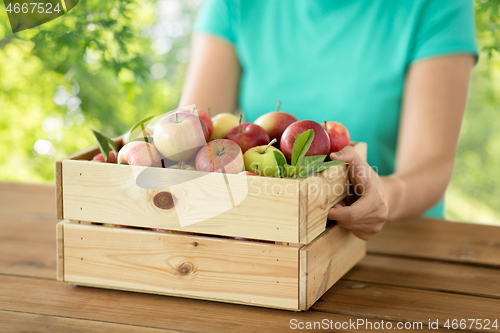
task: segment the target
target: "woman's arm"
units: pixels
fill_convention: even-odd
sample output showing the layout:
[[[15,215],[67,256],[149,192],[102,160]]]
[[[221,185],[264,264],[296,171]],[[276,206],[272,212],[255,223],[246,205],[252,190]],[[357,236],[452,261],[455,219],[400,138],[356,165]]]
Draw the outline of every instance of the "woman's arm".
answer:
[[[396,167],[395,173],[387,177],[379,177],[351,147],[346,147],[337,155],[332,155],[332,159],[348,162],[351,170],[351,182],[364,190],[362,195],[353,205],[343,207],[339,206],[332,208],[329,213],[329,218],[337,221],[340,226],[352,230],[355,235],[363,239],[368,239],[380,230],[387,220],[392,220],[418,216],[434,205],[443,197],[452,173],[456,147],[466,102],[469,78],[475,59],[472,55],[454,55],[428,59],[417,62],[410,67],[407,73],[399,132]],[[362,170],[368,170],[363,175]]]
[[[232,44],[222,39],[206,34],[200,33],[193,36],[190,60],[182,96],[179,105],[182,106],[194,104],[199,108],[205,110],[210,107],[212,116],[218,113],[223,112],[232,112],[237,108],[238,100],[238,92],[241,70],[235,49]]]

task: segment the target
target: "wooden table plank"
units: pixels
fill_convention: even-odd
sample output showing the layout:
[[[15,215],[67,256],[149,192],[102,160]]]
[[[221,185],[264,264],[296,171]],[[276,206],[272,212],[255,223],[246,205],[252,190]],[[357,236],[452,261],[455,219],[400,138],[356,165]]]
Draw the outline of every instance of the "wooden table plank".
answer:
[[[333,286],[311,309],[319,311],[355,316],[365,316],[389,320],[416,321],[426,322],[438,320],[441,328],[448,319],[486,319],[493,320],[497,319],[500,325],[500,300],[456,294],[390,286],[380,285],[371,283],[367,284],[351,281],[342,280]],[[500,332],[498,329],[483,330],[487,332]],[[469,331],[483,331],[472,329]]]
[[[181,332],[172,330],[151,328],[146,327],[111,323],[107,322],[92,321],[79,319],[62,317],[18,312],[4,311],[0,311],[0,332],[5,333],[12,333],[27,332],[34,333],[59,332],[86,333],[90,332],[95,333],[120,333],[124,332],[133,333],[151,333],[174,332]]]
[[[0,274],[20,275],[55,279],[56,260],[55,237],[55,226],[57,222],[55,215],[55,190],[53,186],[41,185],[26,185],[7,183],[0,183]]]
[[[500,298],[500,268],[485,267],[455,263],[425,260],[426,259],[403,258],[391,256],[369,254],[356,266],[344,276],[343,280],[348,280],[369,283],[373,283],[404,287],[457,293],[494,298]]]
[[[222,332],[290,332],[290,320],[295,319],[299,322],[320,322],[325,319],[335,322],[344,322],[355,321],[366,316],[362,314],[346,315],[313,311],[295,312],[247,306],[155,295],[80,287],[73,286],[60,282],[48,280],[20,277],[0,276],[0,310],[22,312],[98,321],[112,321],[119,324],[135,325],[139,324],[152,328],[162,328],[190,332],[207,332],[211,331]],[[359,332],[361,330],[349,328],[345,330],[334,330],[341,332]],[[373,323],[382,321],[375,317],[369,321]],[[387,317],[382,319],[388,321]]]
[[[381,232],[373,237],[368,243],[368,252],[373,253],[422,258],[436,259],[468,263],[500,266],[500,227],[494,226],[468,224],[429,219],[414,219],[416,220],[399,221],[387,223]]]

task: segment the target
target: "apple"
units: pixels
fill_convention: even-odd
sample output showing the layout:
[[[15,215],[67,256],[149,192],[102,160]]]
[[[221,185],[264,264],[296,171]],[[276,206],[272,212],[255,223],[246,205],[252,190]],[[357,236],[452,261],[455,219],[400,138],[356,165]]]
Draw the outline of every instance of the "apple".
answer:
[[[239,173],[238,174],[238,175],[242,175],[253,176],[258,176],[258,175],[248,171],[243,171]]]
[[[267,113],[261,116],[254,121],[254,123],[262,127],[267,133],[270,139],[276,138],[279,145],[281,137],[286,128],[290,125],[298,120],[297,118],[292,115],[288,113],[279,111],[281,104],[279,101],[277,106],[276,111]]]
[[[108,155],[108,163],[116,163],[117,159],[117,153],[114,151],[110,151]],[[102,153],[99,153],[93,157],[92,161],[105,162],[104,157]]]
[[[239,121],[239,125],[233,128],[226,134],[225,138],[233,141],[237,143],[240,147],[244,153],[250,148],[261,145],[267,144],[270,140],[268,135],[265,130],[261,127],[252,123],[247,123],[241,124],[242,117],[240,114]]]
[[[198,116],[201,120],[202,119],[206,126],[210,137],[213,131],[213,124],[211,118],[208,113],[202,110],[197,109],[193,108],[194,109],[190,111],[186,110],[180,110],[176,112],[182,112],[191,113]]]
[[[193,166],[188,164],[186,164],[182,161],[178,163],[168,167],[168,168],[173,169],[190,170],[195,170],[197,169]]]
[[[224,139],[217,139],[208,143],[200,150],[196,156],[196,170],[201,171],[237,174],[242,171],[244,167],[243,155],[241,149],[238,144],[230,140]]]
[[[213,129],[212,133],[210,137],[210,141],[218,139],[224,139],[226,135],[231,129],[239,124],[238,118],[234,114],[228,113],[220,113],[213,117],[212,120],[213,125]]]
[[[196,155],[199,149],[206,144],[208,137],[208,131],[204,122],[197,116],[193,114],[181,112],[175,112],[167,115],[159,121],[155,127],[153,137],[155,145],[159,152],[168,159],[174,161],[184,161]]]
[[[313,129],[315,135],[311,145],[305,156],[322,155],[327,155],[330,151],[330,139],[326,131],[319,123],[309,120],[301,120],[293,123],[286,129],[282,136],[280,144],[280,148],[286,157],[290,162],[294,143],[298,136],[309,129]]]
[[[243,156],[245,164],[245,169],[258,175],[262,176],[275,177],[279,177],[279,172],[277,164],[274,155],[274,151],[276,151],[283,155],[281,151],[271,145],[277,141],[274,139],[267,145],[259,146],[251,148],[245,152]]]
[[[118,163],[120,164],[142,166],[161,167],[161,160],[162,158],[153,144],[142,141],[132,141],[121,148],[118,154]]]
[[[350,144],[350,135],[346,127],[341,124],[341,123],[333,121],[327,122],[325,119],[324,123],[324,127],[328,134],[330,139],[330,153],[339,151],[345,147]]]

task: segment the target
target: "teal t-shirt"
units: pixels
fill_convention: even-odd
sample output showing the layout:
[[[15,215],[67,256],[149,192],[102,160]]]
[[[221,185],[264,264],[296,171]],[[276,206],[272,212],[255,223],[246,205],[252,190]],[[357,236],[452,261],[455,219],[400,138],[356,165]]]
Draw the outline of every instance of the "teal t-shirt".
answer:
[[[353,141],[363,141],[368,143],[368,162],[381,175],[388,175],[394,172],[397,141],[405,75],[409,64],[422,59],[442,55],[462,53],[478,55],[475,39],[473,0],[221,0],[205,0],[199,12],[194,31],[212,34],[233,44],[242,67],[239,97],[239,105],[247,121],[253,121],[262,114],[272,111],[279,99],[283,102],[282,110],[291,113],[301,120],[338,121],[347,127]],[[425,213],[430,217],[444,217],[444,201]]]

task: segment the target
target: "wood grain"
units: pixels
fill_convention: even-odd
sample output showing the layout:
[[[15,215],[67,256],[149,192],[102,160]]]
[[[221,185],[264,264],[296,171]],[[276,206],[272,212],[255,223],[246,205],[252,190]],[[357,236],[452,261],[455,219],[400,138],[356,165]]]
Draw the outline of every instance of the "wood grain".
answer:
[[[414,219],[387,223],[381,232],[375,235],[368,243],[368,252],[373,253],[422,258],[437,259],[458,262],[500,266],[500,228],[495,226],[459,223],[432,219]]]
[[[335,283],[358,262],[366,255],[366,242],[354,236],[351,232],[336,225],[332,225],[324,233],[310,244],[300,249],[301,259],[305,256],[305,260],[300,262],[301,265],[302,279],[304,274],[306,279],[306,300],[301,300],[300,304],[305,305],[304,310],[309,308],[315,302]],[[301,294],[302,298],[305,295]]]
[[[211,234],[294,243],[299,243],[298,216],[298,181],[291,179],[277,179],[266,177],[249,177],[238,175],[168,169],[137,167],[69,160],[63,162],[63,191],[64,214],[65,219],[159,228],[206,234]],[[174,198],[175,209],[161,209],[154,205],[154,196],[163,191],[169,191]],[[230,186],[232,198],[237,201],[230,201],[226,178]],[[136,178],[139,174],[141,187],[137,186]],[[192,225],[182,221],[198,221]]]
[[[207,299],[291,309],[298,309],[298,248],[255,242],[247,242],[215,238],[143,231],[132,229],[86,225],[69,223],[64,225],[64,271],[65,281],[76,284]]]
[[[369,283],[375,283],[410,288],[449,292],[494,298],[500,298],[500,270],[492,267],[484,267],[447,262],[433,261],[422,259],[405,258],[381,255],[370,254],[344,276],[345,280],[355,281]]]
[[[120,333],[124,332],[135,333],[143,333],[180,332],[173,330],[152,328],[141,326],[118,324],[100,321],[92,321],[79,319],[20,312],[4,311],[0,311],[0,332],[5,333],[12,333],[27,332],[34,333],[57,332],[86,333],[90,332],[95,333]]]
[[[301,322],[320,322],[325,319],[334,322],[347,322],[363,318],[368,318],[375,323],[382,320],[368,317],[361,313],[354,315],[345,315],[315,311],[295,312],[244,306],[182,298],[90,288],[78,287],[55,281],[29,278],[0,276],[0,310],[25,312],[96,321],[111,321],[117,324],[138,325],[148,327],[193,332],[290,332],[290,322],[293,318]],[[374,332],[375,330],[348,329],[342,330],[329,330],[339,332]],[[389,320],[384,318],[384,323]]]
[[[350,281],[339,281],[315,304],[310,308],[316,311],[322,311],[347,315],[362,315],[367,317],[401,321],[419,321],[427,324],[430,321],[438,320],[441,328],[448,319],[487,319],[492,320],[499,319],[500,304],[498,300],[481,297],[406,288],[381,285],[370,283],[362,283]],[[499,332],[500,329],[491,329],[482,331],[489,332]],[[469,331],[479,331],[474,328]]]

